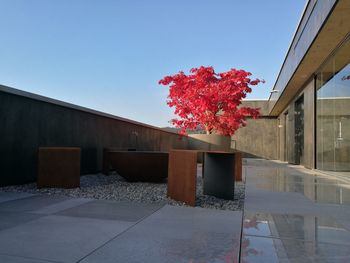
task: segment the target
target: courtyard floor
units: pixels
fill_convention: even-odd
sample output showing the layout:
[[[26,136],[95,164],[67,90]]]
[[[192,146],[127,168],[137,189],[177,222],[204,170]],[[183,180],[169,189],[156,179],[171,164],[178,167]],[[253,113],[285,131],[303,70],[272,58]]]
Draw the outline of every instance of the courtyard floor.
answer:
[[[246,182],[244,212],[202,208],[194,208],[164,204],[141,203],[125,201],[99,200],[23,192],[9,192],[0,190],[0,262],[125,262],[186,262],[197,263],[209,262],[297,262],[350,262],[350,184],[338,179],[315,174],[309,170],[276,162],[247,158],[243,169]]]
[[[350,184],[333,177],[328,177],[310,170],[296,166],[270,161],[249,159],[245,167],[246,181],[243,227],[241,258],[241,262],[350,262]]]

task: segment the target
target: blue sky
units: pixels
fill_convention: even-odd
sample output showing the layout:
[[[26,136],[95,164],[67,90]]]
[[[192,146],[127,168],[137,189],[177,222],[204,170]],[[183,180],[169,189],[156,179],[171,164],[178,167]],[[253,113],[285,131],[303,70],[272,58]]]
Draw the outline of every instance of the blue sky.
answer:
[[[256,88],[247,99],[259,99],[268,98],[269,92],[273,86],[305,4],[305,0],[291,0],[287,1],[275,0],[175,0],[41,0],[0,0],[0,84],[50,97],[161,127],[168,125],[168,121],[173,117],[172,110],[166,104],[167,88],[156,83],[164,76],[203,65],[215,67],[216,71],[225,71],[231,68],[241,68],[252,72],[253,76],[265,79],[267,83]]]

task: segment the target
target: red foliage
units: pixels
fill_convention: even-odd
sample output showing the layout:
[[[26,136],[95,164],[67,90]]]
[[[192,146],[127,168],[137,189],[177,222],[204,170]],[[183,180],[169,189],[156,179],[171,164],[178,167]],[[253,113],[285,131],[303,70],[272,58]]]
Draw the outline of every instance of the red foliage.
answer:
[[[158,82],[163,85],[169,85],[169,92],[167,104],[171,107],[175,107],[175,114],[179,116],[179,119],[174,119],[171,121],[177,128],[181,128],[181,133],[184,134],[187,129],[193,130],[200,128],[206,130],[207,133],[215,132],[224,135],[229,136],[233,135],[238,128],[246,125],[245,121],[248,116],[256,119],[259,115],[259,108],[239,107],[242,99],[246,97],[246,94],[252,91],[251,86],[257,85],[264,80],[254,79],[250,79],[251,73],[241,70],[231,69],[230,71],[219,73],[215,73],[214,68],[201,66],[202,67],[190,69],[191,74],[187,75],[181,72],[172,76],[167,76]]]

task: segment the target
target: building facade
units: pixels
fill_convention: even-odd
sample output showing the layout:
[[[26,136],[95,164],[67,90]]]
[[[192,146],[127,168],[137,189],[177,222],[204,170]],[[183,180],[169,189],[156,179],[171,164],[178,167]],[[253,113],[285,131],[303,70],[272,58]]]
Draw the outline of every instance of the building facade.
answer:
[[[264,147],[275,147],[277,159],[293,164],[303,165],[308,168],[344,174],[350,178],[350,28],[350,0],[309,0],[306,4],[305,8],[268,101],[268,114],[263,114],[271,119],[275,118],[276,122],[270,122],[276,129],[276,143]],[[238,145],[242,136],[249,136],[249,130],[254,129],[247,127],[243,135],[237,137]],[[247,146],[241,145],[241,150],[246,150]],[[260,156],[268,158],[262,151]]]

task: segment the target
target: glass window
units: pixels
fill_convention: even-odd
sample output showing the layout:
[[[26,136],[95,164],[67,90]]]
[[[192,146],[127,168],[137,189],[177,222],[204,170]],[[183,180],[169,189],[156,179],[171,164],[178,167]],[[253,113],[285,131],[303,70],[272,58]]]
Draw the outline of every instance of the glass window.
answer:
[[[348,40],[324,66],[317,76],[316,81],[317,91],[316,112],[317,116],[316,121],[317,153],[317,169],[336,171],[350,171],[350,41]]]

